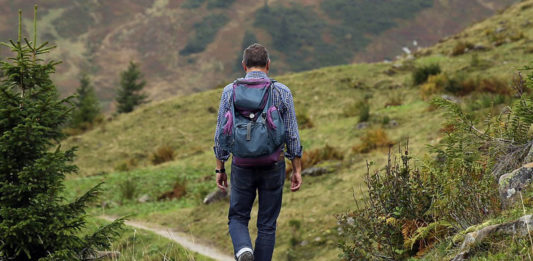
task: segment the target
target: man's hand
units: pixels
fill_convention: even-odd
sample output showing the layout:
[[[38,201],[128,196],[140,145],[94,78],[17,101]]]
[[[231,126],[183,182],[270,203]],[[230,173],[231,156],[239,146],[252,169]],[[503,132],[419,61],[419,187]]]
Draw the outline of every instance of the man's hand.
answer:
[[[216,179],[217,185],[220,190],[224,192],[226,192],[226,188],[228,187],[227,178],[227,177],[226,173],[217,173],[216,175]]]
[[[292,192],[298,191],[302,183],[302,179],[300,171],[293,171],[292,175],[291,176],[291,188],[290,188]]]

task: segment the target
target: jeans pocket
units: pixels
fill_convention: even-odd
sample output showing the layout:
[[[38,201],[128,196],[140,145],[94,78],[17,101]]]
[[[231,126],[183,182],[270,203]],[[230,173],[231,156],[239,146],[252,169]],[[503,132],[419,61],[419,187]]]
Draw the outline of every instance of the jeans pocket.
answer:
[[[244,189],[250,189],[253,185],[253,175],[254,175],[253,171],[248,169],[239,167],[233,164],[232,163],[231,170],[231,176],[230,178],[231,182],[231,186],[234,186],[235,188]]]
[[[274,165],[272,169],[268,170],[265,170],[262,174],[261,172],[262,177],[262,181],[260,186],[264,189],[273,190],[280,188],[283,185],[285,177],[285,163],[282,159]]]

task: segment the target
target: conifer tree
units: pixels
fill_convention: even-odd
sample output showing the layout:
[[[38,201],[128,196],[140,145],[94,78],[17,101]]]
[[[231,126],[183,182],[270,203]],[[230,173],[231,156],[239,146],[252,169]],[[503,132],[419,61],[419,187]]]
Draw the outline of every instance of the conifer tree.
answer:
[[[95,186],[82,196],[69,203],[63,195],[65,175],[77,172],[77,168],[72,162],[75,155],[75,149],[61,150],[58,140],[63,136],[61,128],[69,119],[70,106],[72,98],[60,99],[55,86],[50,77],[59,61],[45,61],[39,57],[53,49],[46,44],[36,45],[36,17],[34,21],[34,36],[33,41],[21,37],[21,12],[19,9],[19,40],[1,44],[10,48],[15,57],[1,62],[0,67],[5,76],[0,83],[0,260],[80,260],[94,254],[95,249],[109,247],[110,238],[117,235],[124,220],[119,219],[109,225],[101,227],[94,234],[79,235],[86,222],[86,206],[99,195],[100,185]],[[35,5],[35,17],[37,9]]]
[[[146,100],[146,95],[141,93],[142,90],[147,83],[142,79],[142,75],[139,69],[137,64],[131,61],[127,70],[121,73],[120,86],[116,100],[118,104],[117,113],[127,113],[133,111],[135,107],[145,102]]]
[[[98,101],[93,88],[90,83],[90,80],[87,74],[83,74],[80,79],[80,86],[77,90],[77,100],[75,104],[76,106],[75,110],[72,116],[71,125],[73,128],[86,129],[92,124],[98,115],[100,115],[100,110]]]

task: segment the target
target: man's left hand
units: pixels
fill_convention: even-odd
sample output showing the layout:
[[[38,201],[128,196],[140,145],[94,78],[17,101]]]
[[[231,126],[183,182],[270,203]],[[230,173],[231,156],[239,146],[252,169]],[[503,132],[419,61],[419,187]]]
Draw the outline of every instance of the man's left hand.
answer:
[[[224,192],[226,192],[226,188],[228,187],[227,177],[226,173],[217,173],[216,175],[216,179],[217,185],[220,190]]]

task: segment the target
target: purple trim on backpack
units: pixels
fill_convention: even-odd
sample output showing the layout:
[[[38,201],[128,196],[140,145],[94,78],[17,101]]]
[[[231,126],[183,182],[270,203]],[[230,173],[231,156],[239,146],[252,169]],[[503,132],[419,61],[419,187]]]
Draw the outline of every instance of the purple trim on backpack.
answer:
[[[227,119],[227,121],[223,129],[223,133],[226,135],[231,135],[232,131],[233,123],[233,119],[232,115],[230,111],[226,112],[225,116]]]
[[[269,155],[257,158],[240,158],[233,155],[233,163],[238,166],[241,167],[248,167],[263,166],[267,166],[272,165],[280,160],[280,155],[282,152],[282,148],[281,148]]]
[[[275,130],[277,127],[274,123],[272,117],[272,112],[277,110],[278,109],[274,106],[272,106],[268,109],[267,114],[266,120],[267,122],[267,126],[271,129]]]

